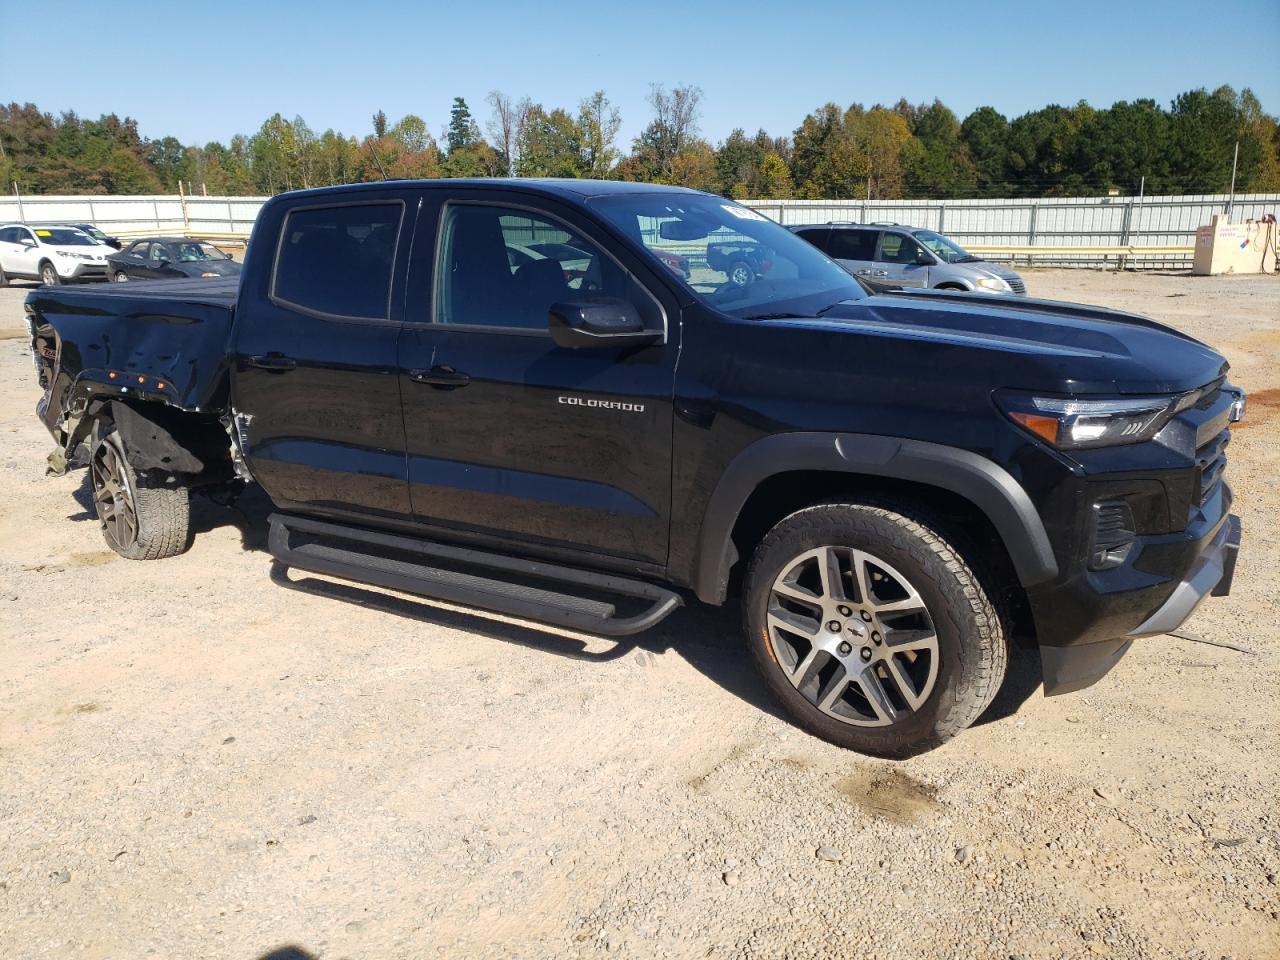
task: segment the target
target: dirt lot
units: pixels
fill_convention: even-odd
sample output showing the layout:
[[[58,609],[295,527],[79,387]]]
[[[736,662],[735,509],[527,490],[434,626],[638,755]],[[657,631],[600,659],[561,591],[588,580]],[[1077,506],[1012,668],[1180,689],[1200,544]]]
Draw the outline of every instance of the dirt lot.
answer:
[[[510,957],[1251,958],[1280,956],[1277,682],[1280,677],[1280,488],[1280,279],[1029,271],[1032,293],[1144,311],[1219,346],[1252,396],[1248,418],[1233,438],[1231,472],[1246,536],[1233,596],[1208,603],[1186,627],[1196,637],[1142,640],[1106,680],[1082,694],[1048,700],[1031,691],[1037,658],[1019,654],[1005,692],[981,724],[938,752],[898,765],[845,753],[805,735],[778,714],[740,652],[736,610],[687,609],[636,641],[617,645],[312,579],[316,591],[290,591],[269,581],[262,498],[248,498],[243,513],[202,505],[194,549],[177,560],[134,564],[106,551],[89,508],[84,474],[45,479],[48,439],[32,413],[38,393],[21,328],[21,287],[0,296],[0,552],[0,957],[257,958],[284,947],[326,958]]]

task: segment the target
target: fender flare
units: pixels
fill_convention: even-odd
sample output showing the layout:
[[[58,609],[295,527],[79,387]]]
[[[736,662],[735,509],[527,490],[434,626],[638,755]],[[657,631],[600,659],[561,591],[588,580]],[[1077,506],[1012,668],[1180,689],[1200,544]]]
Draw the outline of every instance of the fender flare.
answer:
[[[874,435],[841,433],[795,432],[764,437],[744,449],[729,463],[707,505],[701,528],[693,585],[698,596],[708,603],[722,603],[726,595],[730,569],[739,557],[730,537],[744,504],[760,483],[771,476],[797,471],[828,471],[911,481],[947,490],[968,500],[986,515],[1003,541],[1022,585],[1028,587],[1054,578],[1059,570],[1044,524],[1025,490],[999,464],[969,451],[930,442]]]

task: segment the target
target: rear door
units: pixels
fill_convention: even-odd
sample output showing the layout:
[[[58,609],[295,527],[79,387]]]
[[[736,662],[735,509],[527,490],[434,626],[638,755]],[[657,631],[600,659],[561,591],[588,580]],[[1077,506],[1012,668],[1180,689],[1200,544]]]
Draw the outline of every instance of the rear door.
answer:
[[[273,269],[256,271],[242,295],[235,326],[233,393],[236,427],[254,477],[281,508],[352,520],[409,519],[411,514],[406,481],[404,432],[396,360],[403,296],[403,277],[409,243],[402,231],[411,229],[413,217],[406,191],[368,191],[358,199],[317,203],[306,199],[265,212],[256,228],[257,244],[275,243]]]
[[[827,253],[853,274],[868,279],[875,279],[875,252],[879,231],[872,229],[862,229],[834,227],[827,238]]]
[[[915,239],[904,233],[886,229],[880,236],[873,279],[884,280],[903,287],[927,287],[929,283],[929,265],[918,262],[921,248]]]
[[[675,302],[663,304],[637,276],[652,284],[652,273],[573,207],[522,194],[429,190],[417,241],[401,356],[410,494],[415,514],[422,523],[471,535],[657,565],[666,563],[670,506],[673,383],[677,353],[676,332],[667,323]],[[665,342],[650,346],[567,349],[553,343],[546,324],[552,302],[616,296],[633,303],[649,325],[666,331]]]

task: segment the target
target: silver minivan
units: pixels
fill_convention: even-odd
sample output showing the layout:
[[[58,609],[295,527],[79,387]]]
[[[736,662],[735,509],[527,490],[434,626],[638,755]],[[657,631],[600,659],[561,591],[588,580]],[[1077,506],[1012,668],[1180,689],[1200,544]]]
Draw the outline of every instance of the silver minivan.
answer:
[[[862,225],[829,223],[821,225],[789,226],[791,230],[823,251],[855,275],[878,285],[902,287],[927,287],[1011,295],[1026,295],[1025,282],[1013,270],[970,254],[953,241],[933,231],[894,224],[872,224]]]

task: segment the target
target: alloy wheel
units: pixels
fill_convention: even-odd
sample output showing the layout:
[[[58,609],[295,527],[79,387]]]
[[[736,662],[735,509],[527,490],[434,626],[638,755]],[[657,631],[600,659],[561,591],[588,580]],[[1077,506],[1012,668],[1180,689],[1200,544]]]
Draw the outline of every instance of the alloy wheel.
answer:
[[[138,538],[138,523],[134,491],[123,462],[115,446],[107,441],[98,445],[91,464],[91,476],[95,506],[104,535],[115,549],[124,550],[135,544]]]
[[[50,286],[57,285],[58,281],[58,274],[51,264],[46,264],[41,271],[41,278],[43,283]]]
[[[887,726],[911,716],[924,705],[935,687],[939,666],[939,644],[933,620],[920,593],[905,576],[882,559],[859,549],[824,545],[801,554],[784,566],[772,585],[768,598],[767,629],[773,655],[788,680],[808,701],[825,714],[843,722],[861,726]]]

